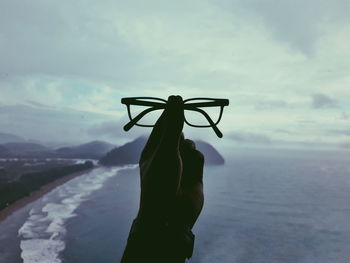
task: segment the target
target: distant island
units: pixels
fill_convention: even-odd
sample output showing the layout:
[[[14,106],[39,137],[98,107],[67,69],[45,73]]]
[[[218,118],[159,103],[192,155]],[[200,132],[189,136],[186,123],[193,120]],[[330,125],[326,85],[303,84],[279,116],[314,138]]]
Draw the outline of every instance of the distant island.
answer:
[[[99,164],[107,166],[114,166],[128,164],[134,164],[138,163],[141,152],[146,143],[147,139],[146,137],[139,137],[133,141],[125,144],[119,147],[115,148],[109,152],[103,157],[100,159]],[[225,161],[221,154],[211,145],[205,142],[199,140],[195,141],[197,149],[203,153],[205,157],[205,165],[224,165]]]

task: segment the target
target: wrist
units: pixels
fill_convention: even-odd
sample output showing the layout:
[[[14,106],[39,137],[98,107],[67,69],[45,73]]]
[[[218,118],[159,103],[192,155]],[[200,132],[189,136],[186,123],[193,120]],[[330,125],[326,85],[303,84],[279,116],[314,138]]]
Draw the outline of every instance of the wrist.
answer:
[[[176,222],[156,220],[151,220],[142,217],[134,219],[130,232],[128,242],[141,244],[144,249],[152,253],[152,249],[155,255],[162,255],[173,259],[177,258],[176,262],[184,262],[184,259],[192,256],[195,237],[191,230],[188,226],[181,224],[177,224]]]

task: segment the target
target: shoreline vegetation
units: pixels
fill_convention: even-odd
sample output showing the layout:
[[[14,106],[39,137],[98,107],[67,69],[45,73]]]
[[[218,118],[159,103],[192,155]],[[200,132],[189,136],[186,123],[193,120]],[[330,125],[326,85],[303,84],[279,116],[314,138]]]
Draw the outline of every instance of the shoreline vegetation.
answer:
[[[30,180],[33,180],[33,177],[40,178],[35,184],[27,185],[25,188],[22,184],[26,182],[18,182],[14,185],[10,184],[0,184],[0,188],[7,188],[7,190],[13,191],[13,189],[8,189],[11,188],[19,189],[21,190],[16,197],[12,201],[7,203],[4,208],[3,203],[6,197],[6,192],[0,189],[0,199],[1,203],[0,212],[0,222],[4,221],[8,217],[18,210],[33,202],[37,200],[52,190],[68,181],[77,177],[83,174],[92,170],[95,166],[89,160],[83,164],[71,165],[72,166],[61,167],[57,169],[50,169],[50,170],[37,173],[33,173],[29,174]],[[41,179],[46,175],[45,181]],[[51,173],[49,180],[47,175]],[[10,201],[11,197],[8,196]]]

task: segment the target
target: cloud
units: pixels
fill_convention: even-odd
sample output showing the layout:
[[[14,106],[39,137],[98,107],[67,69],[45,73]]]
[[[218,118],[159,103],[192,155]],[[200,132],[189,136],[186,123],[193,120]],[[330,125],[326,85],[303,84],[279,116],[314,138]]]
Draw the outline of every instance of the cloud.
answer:
[[[282,148],[288,149],[292,149],[294,148],[298,149],[302,148],[307,149],[313,149],[311,148],[318,149],[334,149],[337,147],[337,143],[331,142],[332,141],[327,141],[315,139],[316,140],[278,140],[274,141],[274,146],[278,146]]]
[[[275,132],[285,134],[291,135],[294,134],[292,131],[285,129],[275,129]]]
[[[19,130],[22,136],[39,137],[49,134],[54,139],[65,134],[69,137],[80,138],[99,136],[113,139],[120,135],[122,139],[144,129],[136,127],[127,133],[114,130],[114,122],[122,128],[125,109],[120,103],[121,97],[136,96],[150,96],[166,98],[169,94],[179,94],[186,98],[202,96],[229,98],[231,103],[225,110],[222,122],[218,125],[225,135],[234,130],[261,132],[274,139],[309,140],[324,136],[330,124],[343,123],[331,108],[338,104],[333,98],[315,98],[315,108],[324,108],[321,115],[310,107],[309,94],[329,94],[338,99],[341,111],[350,112],[350,97],[348,87],[350,61],[343,59],[348,56],[349,31],[348,0],[336,0],[281,1],[273,0],[213,0],[205,1],[193,0],[165,1],[158,0],[140,1],[103,1],[81,0],[72,1],[18,0],[2,0],[0,6],[0,105],[12,105],[12,113],[0,114],[1,128],[13,131]],[[188,129],[189,134],[207,136],[212,130]],[[301,131],[297,134],[287,134],[273,132],[280,127]],[[86,114],[86,122],[71,110],[94,113],[96,117]],[[298,127],[298,121],[302,118],[308,123]],[[237,140],[248,140],[248,136],[236,136]],[[23,103],[30,107],[27,112],[23,107]]]
[[[86,135],[86,129],[91,126],[91,123],[110,119],[110,116],[95,113],[80,111],[69,109],[53,109],[46,107],[40,107],[21,104],[15,105],[0,105],[0,114],[1,132],[13,133],[27,139],[32,139],[45,142],[84,142],[94,138]]]
[[[321,93],[317,93],[312,95],[312,107],[316,109],[325,108],[333,108],[338,107],[338,101],[332,98],[327,95]]]
[[[288,105],[285,101],[281,100],[271,100],[267,101],[260,101],[256,103],[255,108],[258,110],[262,110],[279,109],[288,107]]]
[[[129,120],[125,117],[121,119],[113,121],[108,121],[100,122],[91,126],[87,129],[87,133],[93,137],[96,138],[117,139],[126,138],[130,139],[143,135],[148,131],[144,128],[140,128],[136,126],[135,126],[130,130],[126,133],[123,129],[123,127],[128,121]]]
[[[92,135],[104,135],[108,136],[113,137],[120,135],[120,125],[117,125],[115,121],[109,121],[101,123],[91,126],[88,130],[87,132]]]
[[[271,142],[270,138],[268,136],[260,134],[245,132],[232,132],[227,135],[228,138],[236,142],[240,143],[244,143],[263,144],[270,144]]]
[[[51,2],[39,0],[31,1],[14,1],[1,1],[0,6],[0,32],[1,44],[0,55],[1,59],[0,72],[13,76],[38,74],[62,76],[76,76],[105,79],[128,80],[132,76],[136,78],[145,64],[145,60],[137,49],[123,40],[113,21],[112,13],[108,12],[109,4],[105,6],[91,2],[77,0],[73,6],[69,1]],[[113,11],[118,6],[112,5]]]
[[[329,30],[329,25],[343,25],[350,20],[346,11],[349,7],[349,2],[346,0],[322,1],[318,0],[309,0],[305,1],[299,0],[291,1],[269,0],[262,1],[258,0],[244,1],[246,0],[223,0],[219,2],[227,10],[236,16],[242,14],[246,17],[250,17],[250,22],[256,26],[264,25],[268,32],[276,39],[287,44],[291,47],[310,57],[315,54],[318,41]]]
[[[350,142],[347,142],[340,144],[340,147],[346,149],[350,149]]]
[[[27,100],[26,102],[31,106],[42,108],[51,108],[51,109],[55,107],[48,105],[47,105],[34,100]]]
[[[346,112],[342,112],[340,118],[342,120],[349,120],[350,117],[348,113]]]
[[[346,136],[350,136],[350,129],[336,130],[338,129],[334,129],[327,131],[331,134],[340,135]]]
[[[145,134],[151,130],[134,126],[129,132],[124,132],[123,127],[128,121],[126,114],[121,117],[102,114],[65,108],[64,109],[51,107],[34,101],[28,101],[28,104],[6,105],[0,105],[0,119],[1,127],[0,132],[12,133],[27,139],[40,141],[44,143],[80,143],[98,139],[105,140],[109,140],[114,143],[120,143],[125,141]]]

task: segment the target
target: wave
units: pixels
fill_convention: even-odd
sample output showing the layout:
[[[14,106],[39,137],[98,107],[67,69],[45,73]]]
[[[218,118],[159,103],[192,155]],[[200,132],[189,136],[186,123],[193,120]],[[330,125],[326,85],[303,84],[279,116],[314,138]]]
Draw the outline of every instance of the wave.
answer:
[[[40,262],[43,263],[61,263],[60,254],[65,248],[65,244],[64,239],[66,232],[65,222],[70,218],[76,216],[75,211],[93,192],[101,188],[108,178],[117,175],[119,171],[127,169],[134,169],[136,165],[127,166],[112,168],[97,168],[66,183],[58,187],[43,197],[44,205],[40,207],[34,207],[30,210],[29,217],[18,231],[18,235],[21,239],[20,245],[22,258],[24,263]]]

